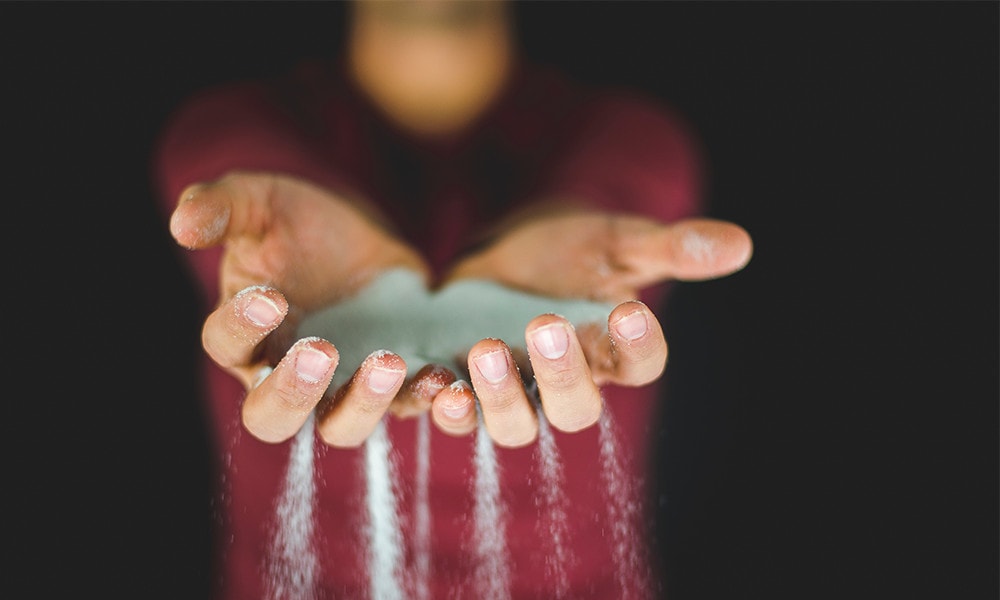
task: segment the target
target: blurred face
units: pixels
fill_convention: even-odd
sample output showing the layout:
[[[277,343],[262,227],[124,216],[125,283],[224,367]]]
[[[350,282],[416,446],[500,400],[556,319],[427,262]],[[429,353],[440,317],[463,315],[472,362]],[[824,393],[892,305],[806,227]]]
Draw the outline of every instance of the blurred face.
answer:
[[[502,13],[506,8],[501,2],[493,0],[358,0],[354,7],[355,13],[364,13],[375,16],[391,26],[406,28],[467,28],[502,17]]]
[[[420,134],[431,135],[453,133],[468,125],[486,109],[502,87],[509,69],[511,49],[510,22],[505,3],[495,0],[360,0],[354,3],[348,49],[352,74],[360,86],[387,115],[403,127]]]

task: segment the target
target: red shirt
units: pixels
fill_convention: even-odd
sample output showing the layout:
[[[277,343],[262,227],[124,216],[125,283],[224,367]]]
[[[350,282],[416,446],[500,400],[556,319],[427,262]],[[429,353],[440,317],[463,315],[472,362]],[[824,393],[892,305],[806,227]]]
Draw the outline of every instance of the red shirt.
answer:
[[[669,223],[698,211],[700,174],[691,136],[666,108],[633,92],[588,89],[545,69],[520,64],[499,100],[468,131],[448,139],[422,140],[393,127],[351,84],[339,64],[309,63],[280,79],[235,83],[206,90],[185,101],[166,124],[153,165],[166,218],[184,187],[194,182],[215,179],[233,169],[273,171],[296,175],[335,190],[350,190],[374,201],[438,272],[475,241],[476,236],[509,211],[552,196],[580,198],[602,209],[638,213]],[[602,478],[600,426],[574,434],[554,433],[562,461],[569,530],[567,576],[571,598],[645,598],[648,594],[620,588],[620,573],[640,582],[642,565],[622,565],[623,549],[614,542],[616,514],[629,505],[642,507],[653,411],[661,395],[656,384],[639,388],[607,387],[603,390],[630,485],[610,490]],[[275,512],[292,443],[266,444],[243,431],[239,416],[243,387],[205,357],[204,382],[219,463],[217,598],[229,600],[263,598],[270,539],[277,524]],[[366,598],[368,588],[364,524],[363,450],[343,450],[316,446],[316,552],[321,574],[317,594],[321,598]],[[477,598],[470,547],[473,503],[474,436],[452,438],[431,428],[429,504],[432,518],[431,598]],[[552,540],[536,507],[538,487],[537,444],[517,449],[496,448],[505,514],[511,597],[553,599],[556,584],[546,570]],[[412,539],[416,421],[390,418],[386,426],[397,456],[405,563],[415,562]],[[207,312],[217,304],[220,248],[187,253]],[[633,537],[639,550],[648,527],[640,507]],[[661,301],[664,288],[647,291],[642,298],[655,308]]]

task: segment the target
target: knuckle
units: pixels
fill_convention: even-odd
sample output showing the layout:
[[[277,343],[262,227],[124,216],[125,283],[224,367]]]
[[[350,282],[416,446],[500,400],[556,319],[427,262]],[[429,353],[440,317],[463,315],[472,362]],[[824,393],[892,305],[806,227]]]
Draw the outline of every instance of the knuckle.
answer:
[[[356,410],[363,415],[368,416],[380,416],[387,411],[394,397],[385,395],[364,394],[353,398],[349,397],[349,401],[353,404]]]
[[[551,392],[560,393],[571,392],[579,388],[584,379],[580,369],[572,367],[557,367],[547,369],[543,372],[536,371],[535,376],[540,388],[550,390]]]
[[[514,411],[522,400],[526,398],[524,395],[511,391],[501,391],[477,390],[477,395],[484,411],[495,414],[508,414]]]
[[[274,389],[270,392],[273,396],[275,403],[281,410],[297,414],[305,414],[312,410],[315,404],[315,399],[308,395],[292,390],[284,389],[279,387]]]

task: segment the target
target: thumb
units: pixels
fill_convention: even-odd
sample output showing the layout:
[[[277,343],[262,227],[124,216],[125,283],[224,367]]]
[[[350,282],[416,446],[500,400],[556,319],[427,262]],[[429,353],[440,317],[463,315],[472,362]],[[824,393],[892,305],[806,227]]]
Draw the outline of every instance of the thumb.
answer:
[[[232,204],[229,194],[219,189],[219,184],[195,184],[187,188],[181,193],[179,202],[171,216],[169,224],[170,232],[179,245],[191,249],[211,247],[219,243],[223,240],[228,229],[232,212]]]
[[[692,219],[678,222],[670,226],[668,233],[671,252],[673,276],[678,280],[694,281],[718,278],[737,272],[746,266],[751,258],[753,249],[751,237],[747,231],[735,223],[711,219]]]
[[[289,186],[285,180],[267,173],[234,172],[214,181],[198,183],[188,186],[180,195],[180,200],[171,217],[170,224],[171,234],[180,245],[190,249],[205,248],[220,244],[228,238],[240,235],[259,235],[266,230],[272,217],[269,201],[276,195],[287,193]]]
[[[651,274],[654,278],[666,278],[687,281],[697,281],[718,278],[734,273],[745,267],[751,257],[753,249],[751,237],[745,229],[731,222],[704,218],[695,218],[679,221],[651,231],[639,245],[639,251],[632,255],[636,271]]]

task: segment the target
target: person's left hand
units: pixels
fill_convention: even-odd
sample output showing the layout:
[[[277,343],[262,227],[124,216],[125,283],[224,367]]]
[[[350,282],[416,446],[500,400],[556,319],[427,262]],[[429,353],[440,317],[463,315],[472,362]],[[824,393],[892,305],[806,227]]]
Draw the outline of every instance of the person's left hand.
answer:
[[[545,296],[587,298],[618,303],[608,318],[607,334],[601,327],[575,329],[566,319],[551,313],[532,318],[524,332],[530,363],[512,353],[511,345],[520,346],[520,340],[483,339],[468,351],[469,375],[482,410],[484,423],[494,441],[503,446],[523,446],[537,437],[538,418],[526,392],[519,367],[535,378],[546,418],[557,430],[576,432],[597,422],[602,409],[600,385],[642,386],[659,378],[665,367],[668,349],[659,321],[647,305],[638,300],[641,290],[670,279],[692,281],[722,277],[744,268],[753,252],[751,238],[743,228],[730,222],[699,218],[664,224],[645,217],[570,209],[526,218],[503,231],[488,246],[454,265],[445,282],[468,277],[489,279],[510,287]],[[478,425],[474,411],[457,414],[447,409],[464,401],[445,394],[435,399],[431,412],[438,428],[456,435],[469,433]],[[472,390],[452,390],[450,394],[471,402]]]

